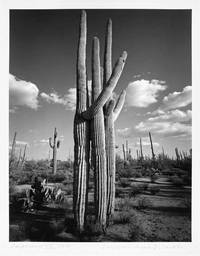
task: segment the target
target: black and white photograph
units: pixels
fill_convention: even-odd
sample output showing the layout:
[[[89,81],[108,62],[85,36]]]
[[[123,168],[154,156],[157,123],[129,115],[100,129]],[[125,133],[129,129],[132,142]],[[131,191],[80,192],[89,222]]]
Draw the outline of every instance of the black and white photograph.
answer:
[[[118,244],[149,242],[159,244],[163,242],[191,245],[193,241],[193,201],[195,181],[194,176],[198,170],[193,163],[194,150],[192,141],[194,120],[192,118],[193,105],[192,92],[193,13],[193,8],[154,8],[114,8],[89,8],[83,4],[75,8],[19,8],[9,8],[7,15],[8,23],[8,57],[9,84],[5,85],[8,92],[8,112],[7,143],[7,167],[4,171],[8,181],[6,196],[8,212],[7,220],[8,240],[9,244],[23,242],[24,246],[37,242],[68,245],[81,242],[91,244],[113,243]]]

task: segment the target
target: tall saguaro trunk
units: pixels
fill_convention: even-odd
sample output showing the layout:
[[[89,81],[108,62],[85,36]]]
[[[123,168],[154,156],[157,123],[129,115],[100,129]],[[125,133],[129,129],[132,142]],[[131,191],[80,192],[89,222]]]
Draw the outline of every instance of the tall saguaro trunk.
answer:
[[[73,208],[75,220],[75,224],[78,232],[82,232],[84,229],[85,214],[87,195],[87,184],[89,168],[89,126],[88,121],[81,117],[81,113],[85,111],[87,106],[86,80],[86,45],[87,35],[86,12],[82,11],[80,23],[78,44],[77,59],[77,68],[76,66],[77,79],[76,83],[77,89],[77,94],[76,111],[74,119],[74,171],[73,194]]]
[[[93,165],[95,173],[95,200],[96,222],[99,227],[104,229],[106,225],[106,201],[107,183],[106,162],[105,139],[105,132],[104,121],[103,108],[100,108],[92,121],[93,125],[92,130],[92,143]],[[97,38],[93,38],[92,61],[92,102],[94,102],[98,97],[101,91],[101,81],[100,66],[99,45],[99,41]]]
[[[57,131],[55,127],[54,132],[53,142],[52,144],[52,140],[51,136],[49,139],[49,144],[50,146],[53,150],[53,174],[56,174],[57,170],[57,149],[59,148],[60,142],[61,141],[57,140]]]

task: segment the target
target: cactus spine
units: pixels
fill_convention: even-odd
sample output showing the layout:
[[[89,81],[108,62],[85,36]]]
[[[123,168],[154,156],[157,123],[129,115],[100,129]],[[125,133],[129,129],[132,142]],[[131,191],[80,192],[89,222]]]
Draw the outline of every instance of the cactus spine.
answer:
[[[57,140],[57,131],[55,127],[54,132],[53,142],[52,144],[52,139],[50,136],[49,140],[49,144],[50,146],[53,150],[53,174],[56,174],[57,168],[57,148],[59,148],[60,142],[61,141]]]
[[[105,141],[105,131],[104,122],[103,107],[110,97],[119,79],[123,69],[127,55],[126,51],[123,53],[116,63],[108,80],[101,91],[100,87],[101,83],[101,76],[99,56],[99,46],[98,39],[94,37],[93,46],[92,89],[93,97],[93,101],[90,106],[86,79],[86,41],[87,35],[86,12],[82,10],[79,35],[77,63],[77,96],[76,111],[74,119],[74,169],[73,202],[73,208],[76,227],[78,232],[82,232],[84,229],[84,224],[86,217],[86,213],[88,189],[88,180],[90,156],[90,138],[92,141],[92,146],[94,151],[94,145],[98,145],[92,155],[92,161],[95,167],[95,199],[96,221],[100,228],[104,229],[106,221],[106,212],[107,178],[106,168]],[[119,112],[120,104],[117,105],[115,112]],[[96,127],[95,132],[92,127]],[[110,112],[110,103],[108,109]]]

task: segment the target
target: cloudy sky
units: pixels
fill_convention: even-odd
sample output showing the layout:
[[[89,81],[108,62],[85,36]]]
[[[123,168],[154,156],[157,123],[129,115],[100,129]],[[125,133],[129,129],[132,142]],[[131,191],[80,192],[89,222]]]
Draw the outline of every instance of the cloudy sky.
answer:
[[[103,56],[105,26],[108,18],[113,20],[113,64],[124,49],[128,52],[127,62],[115,92],[118,94],[122,88],[126,88],[127,95],[124,107],[116,123],[116,142],[119,147],[116,151],[121,155],[122,145],[127,139],[135,157],[139,144],[139,138],[142,138],[145,154],[150,155],[148,132],[151,132],[154,144],[155,153],[160,153],[163,148],[170,156],[174,155],[174,148],[177,147],[181,150],[188,151],[191,147],[191,119],[192,115],[191,106],[192,93],[191,80],[191,11],[181,10],[88,10],[88,45],[87,50],[88,64],[88,74],[90,79],[91,53],[91,44],[93,35],[99,37]],[[48,137],[53,136],[54,127],[57,127],[59,137],[61,144],[58,154],[58,158],[63,160],[73,153],[73,122],[76,92],[75,86],[76,80],[76,53],[80,10],[53,10],[49,11],[27,10],[10,10],[10,72],[9,85],[10,105],[9,126],[11,143],[15,131],[17,131],[17,142],[18,148],[23,148],[25,144],[28,144],[27,154],[29,159],[36,159],[47,158],[49,153]]]

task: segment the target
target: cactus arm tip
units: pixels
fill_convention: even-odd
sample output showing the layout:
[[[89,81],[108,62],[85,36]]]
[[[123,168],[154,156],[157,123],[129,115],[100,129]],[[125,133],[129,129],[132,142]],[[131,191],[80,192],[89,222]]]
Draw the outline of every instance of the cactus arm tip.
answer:
[[[108,117],[110,116],[111,112],[113,112],[113,110],[115,106],[115,100],[113,99],[112,98],[109,102],[107,107],[105,111],[105,116]]]

